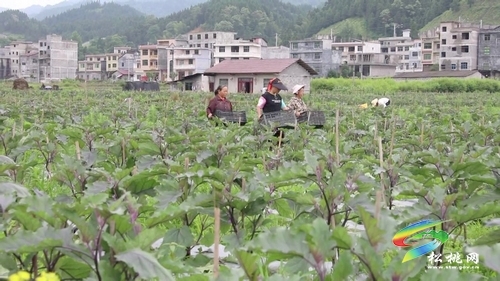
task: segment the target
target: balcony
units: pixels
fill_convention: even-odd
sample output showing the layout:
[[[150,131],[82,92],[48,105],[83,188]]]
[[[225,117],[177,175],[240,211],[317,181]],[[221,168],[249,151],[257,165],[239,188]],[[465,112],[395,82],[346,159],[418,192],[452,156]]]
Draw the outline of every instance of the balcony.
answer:
[[[180,65],[175,65],[174,69],[177,70],[193,70],[197,67],[196,66],[195,64],[184,64]]]

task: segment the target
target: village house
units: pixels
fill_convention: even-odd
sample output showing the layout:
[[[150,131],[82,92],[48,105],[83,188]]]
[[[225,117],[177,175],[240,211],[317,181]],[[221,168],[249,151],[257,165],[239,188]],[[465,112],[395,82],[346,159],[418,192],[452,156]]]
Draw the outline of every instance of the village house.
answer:
[[[478,54],[478,70],[488,77],[500,77],[500,26],[490,29],[482,28],[479,33]]]
[[[261,93],[263,88],[268,86],[267,85],[272,78],[277,77],[287,86],[290,92],[294,84],[301,84],[305,85],[305,92],[310,92],[310,82],[312,77],[318,74],[313,68],[300,59],[287,58],[289,59],[263,59],[241,60],[226,60],[216,65],[204,72],[204,76],[209,76],[208,85],[203,85],[204,89],[208,88],[211,92],[216,87],[220,85],[227,85],[230,93]]]

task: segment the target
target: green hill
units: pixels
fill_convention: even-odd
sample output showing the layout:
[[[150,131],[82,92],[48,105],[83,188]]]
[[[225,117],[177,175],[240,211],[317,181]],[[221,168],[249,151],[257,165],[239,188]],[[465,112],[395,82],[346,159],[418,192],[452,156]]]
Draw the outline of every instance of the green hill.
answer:
[[[350,18],[345,20],[341,21],[319,31],[316,35],[332,35],[342,39],[342,40],[357,39],[361,39],[375,37],[367,27],[366,21],[362,18]]]
[[[480,24],[481,19],[483,24],[490,25],[500,25],[500,0],[456,0],[452,3],[451,8],[432,20],[420,29],[420,31],[425,31],[433,29],[438,26],[441,21],[457,21],[472,22]]]

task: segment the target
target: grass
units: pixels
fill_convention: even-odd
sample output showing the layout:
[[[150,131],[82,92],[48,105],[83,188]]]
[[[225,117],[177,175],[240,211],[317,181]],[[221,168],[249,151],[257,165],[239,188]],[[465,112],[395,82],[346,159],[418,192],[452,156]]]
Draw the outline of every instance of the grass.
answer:
[[[460,9],[457,11],[448,10],[428,23],[422,28],[421,27],[420,32],[424,32],[435,28],[439,26],[440,22],[445,21],[460,21],[468,23],[474,23],[479,25],[480,21],[482,20],[483,25],[500,25],[500,2],[496,0],[475,0],[473,5],[469,7],[468,0],[462,0],[460,4]]]
[[[332,32],[335,37],[340,35],[345,37],[344,33],[345,34],[350,34],[352,39],[371,38],[371,34],[368,29],[366,25],[366,21],[362,18],[351,18],[338,22],[328,27],[323,29],[316,34],[319,35],[330,35]],[[344,41],[348,39],[346,38]]]

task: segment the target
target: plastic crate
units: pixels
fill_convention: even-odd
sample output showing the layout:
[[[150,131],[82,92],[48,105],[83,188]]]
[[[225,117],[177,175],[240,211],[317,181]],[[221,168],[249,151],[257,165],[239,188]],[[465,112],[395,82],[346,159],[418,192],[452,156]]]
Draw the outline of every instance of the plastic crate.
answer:
[[[220,119],[225,121],[234,123],[238,123],[241,125],[245,125],[247,122],[246,112],[244,111],[221,111],[217,110],[215,113],[215,117],[216,116]]]
[[[325,115],[323,111],[308,111],[303,113],[298,117],[297,118],[297,122],[300,123],[306,123],[310,126],[321,127],[326,123],[326,119]]]
[[[278,111],[276,112],[264,113],[261,122],[266,125],[272,126],[278,128],[295,128],[297,120],[293,111]]]

